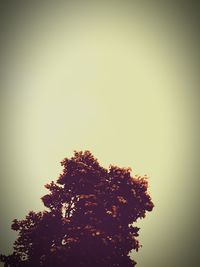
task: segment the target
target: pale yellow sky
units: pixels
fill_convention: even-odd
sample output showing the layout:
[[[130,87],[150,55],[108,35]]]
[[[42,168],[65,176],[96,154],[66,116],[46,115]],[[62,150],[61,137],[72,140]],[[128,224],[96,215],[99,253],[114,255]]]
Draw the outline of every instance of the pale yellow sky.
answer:
[[[2,202],[9,204],[1,207],[5,215],[2,221],[1,234],[4,240],[1,244],[1,249],[9,251],[15,236],[9,231],[12,218],[21,218],[30,210],[43,210],[40,198],[45,192],[42,185],[51,180],[56,179],[61,171],[59,162],[65,157],[71,157],[74,150],[90,150],[106,168],[111,164],[132,167],[134,174],[149,175],[150,191],[155,207],[154,211],[141,222],[141,234],[140,239],[143,247],[138,254],[133,257],[138,262],[138,266],[167,266],[183,254],[186,248],[180,239],[186,241],[189,236],[185,231],[189,225],[193,211],[191,204],[196,199],[193,193],[194,187],[190,185],[192,177],[188,180],[190,173],[194,173],[193,153],[197,136],[195,130],[196,111],[194,107],[195,99],[195,83],[190,55],[190,45],[187,34],[175,20],[170,21],[171,16],[147,9],[133,9],[120,5],[113,10],[110,5],[105,7],[74,5],[64,9],[60,8],[38,11],[37,16],[26,17],[27,24],[20,24],[12,37],[8,59],[9,72],[5,78],[6,91],[5,98],[4,119],[6,123],[5,156],[6,160],[4,174],[6,178],[1,181],[3,188],[1,196]],[[190,201],[185,201],[186,196],[190,196]]]

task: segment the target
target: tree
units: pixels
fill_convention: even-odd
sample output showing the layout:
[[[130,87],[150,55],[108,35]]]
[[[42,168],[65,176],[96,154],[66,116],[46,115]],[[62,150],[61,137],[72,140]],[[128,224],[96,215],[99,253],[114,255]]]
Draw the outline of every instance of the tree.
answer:
[[[132,249],[137,251],[140,246],[137,238],[139,229],[132,224],[139,218],[144,218],[147,211],[153,210],[153,204],[147,191],[148,183],[146,177],[131,177],[131,168],[121,168],[111,165],[108,170],[100,166],[97,160],[89,151],[83,152],[74,152],[74,156],[69,159],[65,158],[61,163],[63,170],[56,182],[52,182],[44,186],[51,192],[41,198],[47,209],[45,211],[36,213],[31,210],[24,220],[14,220],[12,224],[12,229],[18,232],[18,237],[14,244],[14,253],[8,256],[1,255],[1,260],[5,263],[4,267],[35,267],[39,266],[48,267],[89,267],[93,266],[110,267],[118,266],[125,267],[133,267],[136,263],[130,258],[129,254]]]

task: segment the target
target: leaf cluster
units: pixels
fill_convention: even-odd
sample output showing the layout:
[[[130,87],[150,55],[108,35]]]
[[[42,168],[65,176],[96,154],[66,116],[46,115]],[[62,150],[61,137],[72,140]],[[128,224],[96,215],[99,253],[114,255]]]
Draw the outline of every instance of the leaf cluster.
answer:
[[[100,166],[96,158],[89,151],[81,152],[74,151],[74,156],[69,159],[65,158],[61,163],[63,170],[56,182],[44,185],[50,192],[41,198],[47,210],[36,213],[31,210],[24,220],[13,220],[12,229],[18,232],[18,238],[14,244],[14,250],[13,254],[8,256],[2,255],[0,259],[4,262],[6,267],[33,267],[37,266],[50,267],[79,266],[88,267],[92,266],[111,267],[118,266],[125,267],[134,266],[135,262],[128,256],[131,250],[138,250],[140,246],[137,238],[139,229],[132,224],[139,218],[144,218],[147,211],[151,211],[154,206],[147,191],[148,187],[148,182],[146,177],[131,177],[131,168],[120,168],[112,165],[107,169]]]

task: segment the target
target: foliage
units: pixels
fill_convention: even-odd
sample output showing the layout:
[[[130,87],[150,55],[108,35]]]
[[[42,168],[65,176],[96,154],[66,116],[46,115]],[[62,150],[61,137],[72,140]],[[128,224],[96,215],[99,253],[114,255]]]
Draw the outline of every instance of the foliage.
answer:
[[[146,177],[131,177],[131,168],[120,168],[116,166],[110,166],[108,170],[100,166],[98,162],[89,151],[83,152],[75,152],[73,157],[69,159],[65,158],[61,163],[63,167],[63,171],[56,182],[52,182],[44,186],[50,191],[47,195],[43,196],[42,200],[47,209],[45,211],[36,213],[31,210],[24,220],[13,220],[12,229],[18,232],[18,238],[14,244],[14,251],[12,255],[6,256],[1,254],[1,261],[5,262],[5,267],[35,267],[39,266],[48,267],[65,267],[63,266],[76,267],[80,266],[87,267],[93,266],[110,267],[118,266],[125,267],[134,266],[135,262],[130,258],[129,254],[132,249],[137,251],[140,246],[137,238],[139,229],[132,225],[139,218],[144,218],[146,211],[151,211],[153,208],[153,204],[147,191],[148,183]]]

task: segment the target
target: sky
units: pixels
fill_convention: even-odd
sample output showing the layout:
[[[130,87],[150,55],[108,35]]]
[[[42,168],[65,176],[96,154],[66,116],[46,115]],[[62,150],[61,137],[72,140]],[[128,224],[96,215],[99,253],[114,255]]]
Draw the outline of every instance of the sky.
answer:
[[[1,135],[1,159],[0,202],[0,251],[7,253],[12,252],[12,244],[16,237],[9,227],[14,218],[23,218],[29,210],[39,211],[44,209],[40,198],[47,192],[43,184],[57,179],[62,170],[60,162],[63,158],[72,156],[74,150],[90,150],[103,166],[107,167],[112,164],[122,167],[131,167],[133,174],[147,175],[149,179],[149,191],[155,206],[154,210],[144,219],[136,224],[141,227],[139,240],[143,246],[138,253],[133,252],[133,257],[141,267],[166,266],[177,267],[182,266],[197,266],[198,256],[198,189],[199,185],[198,156],[198,137],[199,133],[198,110],[197,38],[193,13],[189,13],[188,8],[181,5],[159,4],[154,1],[147,2],[127,1],[105,2],[101,1],[68,1],[57,4],[23,5],[8,7],[4,20],[5,24],[0,36],[3,36],[1,72],[1,116],[3,125]]]

